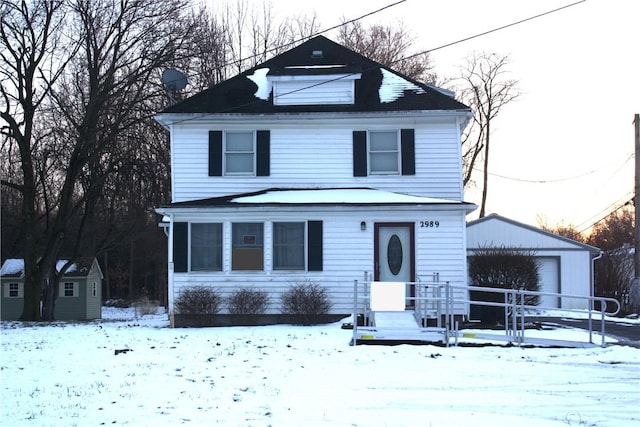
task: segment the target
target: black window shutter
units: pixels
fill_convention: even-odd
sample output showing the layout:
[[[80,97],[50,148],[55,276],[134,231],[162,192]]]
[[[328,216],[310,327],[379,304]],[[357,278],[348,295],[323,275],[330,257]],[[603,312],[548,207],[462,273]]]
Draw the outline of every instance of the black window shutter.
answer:
[[[188,223],[184,222],[175,222],[173,225],[173,250],[174,272],[187,272],[188,261]]]
[[[308,221],[308,248],[307,252],[308,258],[307,262],[308,266],[308,271],[323,271],[323,221]]]
[[[257,130],[257,176],[270,176],[270,130]]]
[[[209,131],[209,176],[222,176],[222,131]]]
[[[366,135],[366,131],[353,131],[353,177],[367,176],[367,152]]]
[[[415,175],[415,136],[414,129],[401,129],[401,141],[402,171],[402,175]]]

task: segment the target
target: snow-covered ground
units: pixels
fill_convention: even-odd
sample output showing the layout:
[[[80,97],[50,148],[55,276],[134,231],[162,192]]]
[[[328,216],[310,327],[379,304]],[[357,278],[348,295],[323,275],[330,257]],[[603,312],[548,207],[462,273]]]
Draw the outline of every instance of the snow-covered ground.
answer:
[[[283,325],[260,327],[234,327],[191,329],[170,329],[165,315],[151,315],[135,318],[133,311],[105,308],[103,321],[26,326],[16,322],[2,322],[0,365],[0,424],[10,426],[98,426],[102,425],[165,426],[185,425],[198,426],[508,426],[529,427],[563,426],[636,427],[640,424],[640,349],[616,345],[585,349],[562,349],[501,347],[371,346],[348,346],[352,331],[340,329],[340,323],[309,327]],[[578,330],[564,329],[544,332],[554,339],[559,334],[583,334]]]

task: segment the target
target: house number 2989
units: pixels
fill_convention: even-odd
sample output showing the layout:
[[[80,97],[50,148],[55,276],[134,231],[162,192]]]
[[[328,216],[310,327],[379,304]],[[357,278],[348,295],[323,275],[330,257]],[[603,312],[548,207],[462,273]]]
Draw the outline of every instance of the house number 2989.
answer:
[[[439,227],[440,224],[439,221],[420,221],[420,228],[435,228]]]

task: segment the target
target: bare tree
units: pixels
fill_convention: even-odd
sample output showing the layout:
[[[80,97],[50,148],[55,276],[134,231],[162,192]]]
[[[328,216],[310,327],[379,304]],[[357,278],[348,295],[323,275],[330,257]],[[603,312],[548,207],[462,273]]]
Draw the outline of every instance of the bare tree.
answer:
[[[50,93],[51,86],[58,79],[77,46],[65,39],[70,49],[61,54],[61,29],[64,24],[64,1],[33,0],[19,3],[3,2],[0,6],[0,14],[2,21],[0,28],[0,69],[1,81],[0,90],[3,102],[0,115],[4,122],[2,129],[4,155],[20,163],[20,174],[13,175],[3,171],[2,187],[18,193],[21,201],[21,237],[25,267],[25,303],[22,318],[26,320],[40,319],[40,293],[43,283],[49,278],[50,261],[40,259],[39,225],[42,190],[39,184],[38,169],[43,170],[37,163],[40,158],[40,137],[36,134],[37,118],[42,112],[42,107]]]
[[[3,4],[3,29],[0,33],[2,45],[1,69],[12,87],[2,85],[2,94],[7,104],[1,116],[10,125],[2,132],[18,148],[22,174],[14,180],[6,179],[2,184],[19,191],[23,199],[23,235],[26,281],[23,320],[54,319],[55,287],[80,250],[110,175],[128,165],[122,158],[129,158],[131,144],[124,143],[126,132],[136,126],[143,117],[150,118],[146,102],[159,95],[159,86],[151,84],[157,79],[161,67],[170,62],[184,39],[185,29],[177,26],[186,3],[182,0],[151,2],[140,0],[75,0],[71,2],[34,1],[23,1],[21,6]],[[56,268],[56,262],[63,254],[69,261],[59,272]],[[76,45],[67,40],[65,46],[59,45],[61,34],[70,34]],[[39,309],[42,290],[43,310]],[[35,136],[34,129],[42,130]]]
[[[631,286],[634,275],[633,250],[635,219],[633,207],[627,205],[615,211],[594,226],[588,239],[588,243],[603,250],[603,256],[594,264],[595,295],[616,298],[622,305],[622,314],[627,314],[633,312],[635,303],[631,297]]]
[[[517,87],[518,81],[507,78],[508,56],[502,56],[495,53],[475,53],[468,57],[459,78],[462,88],[460,95],[461,101],[470,107],[474,112],[472,125],[468,127],[463,138],[463,182],[465,186],[470,182],[474,167],[481,154],[484,162],[483,179],[483,190],[479,217],[484,217],[487,197],[491,126],[493,121],[504,107],[520,95]]]
[[[631,205],[626,205],[610,214],[603,220],[595,224],[592,229],[587,242],[605,251],[610,250],[618,249],[626,245],[632,246],[634,241],[634,209]]]
[[[229,55],[227,48],[229,35],[218,18],[202,5],[199,9],[193,11],[191,17],[192,29],[188,35],[189,43],[191,50],[184,58],[176,58],[175,66],[190,76],[190,92],[197,93],[222,81],[227,78]]]
[[[418,81],[432,83],[436,81],[436,76],[433,63],[428,52],[416,53],[411,52],[415,39],[401,21],[394,25],[383,26],[378,24],[366,27],[359,21],[354,21],[341,26],[338,31],[337,41],[346,47]]]
[[[282,20],[277,18],[270,2],[264,0],[258,8],[251,9],[247,0],[237,0],[233,5],[225,5],[216,20],[224,28],[229,69],[229,74],[239,73],[256,65],[306,40],[318,31],[319,24],[315,13],[308,15],[304,14]],[[256,4],[251,2],[252,7]]]
[[[586,243],[587,237],[580,232],[573,224],[566,224],[562,222],[553,226],[549,225],[546,221],[544,217],[538,216],[537,220],[538,220],[539,227],[543,230],[574,240],[580,242]]]

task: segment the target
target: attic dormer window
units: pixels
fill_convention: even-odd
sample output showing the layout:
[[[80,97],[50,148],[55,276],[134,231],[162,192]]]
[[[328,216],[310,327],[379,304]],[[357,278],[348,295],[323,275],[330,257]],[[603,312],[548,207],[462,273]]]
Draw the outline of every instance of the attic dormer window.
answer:
[[[271,72],[266,76],[273,89],[273,99],[274,105],[310,105],[355,104],[355,81],[360,79],[362,75],[359,71],[345,65],[335,64],[323,64],[321,65],[294,65],[286,67],[278,72]],[[322,51],[314,51],[312,55],[323,55]]]

